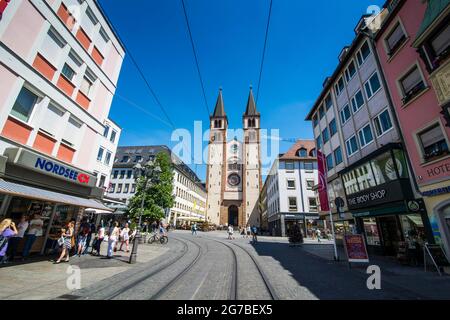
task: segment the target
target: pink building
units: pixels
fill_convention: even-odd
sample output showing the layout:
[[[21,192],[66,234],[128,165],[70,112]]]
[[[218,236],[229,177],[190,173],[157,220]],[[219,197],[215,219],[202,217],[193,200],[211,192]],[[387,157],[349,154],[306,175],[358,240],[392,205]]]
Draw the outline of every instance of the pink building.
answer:
[[[450,33],[448,20],[450,9],[450,1],[444,0],[412,1],[396,0],[387,2],[386,7],[389,13],[376,37],[377,50],[398,118],[419,190],[424,199],[432,227],[435,240],[443,245],[450,255],[450,154],[449,150],[450,124],[448,113],[448,104],[450,100],[450,61],[449,57]]]
[[[40,214],[44,224],[39,236],[31,242],[31,251],[44,252],[48,247],[47,240],[57,233],[60,227],[71,219],[80,220],[85,208],[106,209],[97,199],[101,199],[108,182],[120,134],[120,128],[108,118],[125,52],[121,43],[96,0],[18,0],[10,1],[0,0],[0,7],[3,11],[0,20],[0,220],[6,216],[15,219],[24,214]]]

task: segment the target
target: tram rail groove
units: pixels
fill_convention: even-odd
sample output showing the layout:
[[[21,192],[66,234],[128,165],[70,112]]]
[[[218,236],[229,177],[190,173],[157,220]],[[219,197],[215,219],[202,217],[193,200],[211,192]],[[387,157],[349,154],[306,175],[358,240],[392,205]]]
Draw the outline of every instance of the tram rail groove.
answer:
[[[209,239],[211,240],[221,244],[225,246],[231,251],[233,258],[233,265],[232,280],[230,288],[230,300],[238,300],[238,261],[236,253],[227,243],[217,240],[213,239]]]

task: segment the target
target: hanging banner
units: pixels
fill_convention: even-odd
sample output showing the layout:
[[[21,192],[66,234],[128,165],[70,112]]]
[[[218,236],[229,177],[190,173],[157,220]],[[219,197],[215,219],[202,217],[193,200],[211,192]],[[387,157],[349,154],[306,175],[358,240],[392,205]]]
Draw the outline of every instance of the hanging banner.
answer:
[[[328,197],[327,184],[326,167],[325,156],[319,151],[317,151],[318,167],[318,177],[319,183],[318,188],[321,211],[328,211],[330,210]]]
[[[1,17],[6,8],[10,1],[11,0],[0,0],[0,17]]]
[[[344,246],[347,256],[349,264],[353,262],[360,263],[368,263],[369,259],[367,250],[363,235],[344,235]]]

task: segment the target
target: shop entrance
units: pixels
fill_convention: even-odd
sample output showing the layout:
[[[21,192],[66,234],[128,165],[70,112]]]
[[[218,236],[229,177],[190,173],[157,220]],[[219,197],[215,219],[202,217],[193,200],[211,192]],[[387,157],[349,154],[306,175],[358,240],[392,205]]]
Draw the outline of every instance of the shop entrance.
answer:
[[[238,213],[239,211],[237,206],[233,205],[231,205],[228,209],[228,225],[231,225],[235,227],[238,226]]]
[[[383,247],[384,255],[390,256],[394,256],[396,255],[399,242],[403,241],[402,236],[400,230],[401,230],[396,216],[389,216],[387,217],[382,217],[378,219],[381,235]]]

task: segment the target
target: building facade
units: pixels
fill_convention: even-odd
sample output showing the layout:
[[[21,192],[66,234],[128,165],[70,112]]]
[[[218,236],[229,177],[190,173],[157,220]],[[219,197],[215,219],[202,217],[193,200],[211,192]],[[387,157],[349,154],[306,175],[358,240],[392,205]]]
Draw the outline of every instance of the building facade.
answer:
[[[96,157],[99,147],[103,144],[105,127],[110,121],[108,117],[124,56],[124,48],[97,2],[92,0],[81,1],[69,0],[19,0],[10,2],[3,9],[0,20],[0,76],[2,85],[0,91],[0,195],[1,199],[0,216],[18,219],[21,214],[41,214],[44,225],[32,247],[32,252],[43,252],[52,248],[54,237],[68,220],[80,221],[85,208],[108,210],[100,201],[104,193],[102,176],[107,176],[111,166],[98,166]],[[115,153],[114,146],[109,146],[111,152]]]
[[[450,27],[449,23],[450,1],[388,1],[385,7],[389,14],[375,38],[378,53],[391,94],[393,103],[404,137],[405,145],[412,163],[414,177],[425,202],[432,228],[433,240],[442,244],[450,257],[450,153],[449,149],[450,135],[450,115],[448,111],[450,100],[450,59],[448,59],[450,50]]]
[[[210,139],[208,147],[207,180],[208,195],[207,204],[207,213],[208,221],[216,225],[244,226],[248,224],[259,226],[260,222],[258,203],[260,192],[262,185],[260,153],[260,115],[257,110],[253,95],[252,89],[250,89],[246,111],[243,116],[243,142],[239,141],[236,137],[228,140],[228,119],[225,111],[222,90],[220,90],[213,115],[210,118]]]
[[[309,232],[316,225],[319,218],[317,200],[313,188],[318,182],[317,160],[316,155],[316,149],[314,141],[304,140],[298,140],[286,153],[279,156],[274,162],[265,183],[267,190],[267,215],[269,232],[274,236],[287,236],[294,223],[300,224],[305,237]]]
[[[373,27],[364,15],[355,28],[355,38],[350,46],[344,48],[339,57],[339,63],[333,75],[325,81],[323,91],[308,115],[307,120],[312,120],[314,133],[318,150],[324,155],[328,195],[338,241],[347,233],[360,233],[364,234],[371,253],[395,256],[399,250],[414,232],[430,238],[431,228],[421,196],[414,188],[414,179],[398,125],[395,112],[373,40]],[[383,10],[378,17],[377,23],[386,19],[387,11]],[[329,212],[321,212],[325,219],[329,220]],[[338,197],[341,203],[338,211],[335,201]]]
[[[167,153],[171,158],[174,170],[174,185],[173,194],[175,202],[174,207],[167,210],[166,222],[171,223],[178,226],[196,220],[201,221],[205,221],[206,211],[206,191],[200,180],[195,173],[176,156],[172,152],[167,146],[123,146],[118,147],[109,184],[108,197],[122,201],[127,204],[136,192],[136,184],[133,167],[139,163],[144,164],[151,160],[153,161],[156,155],[161,152]]]

